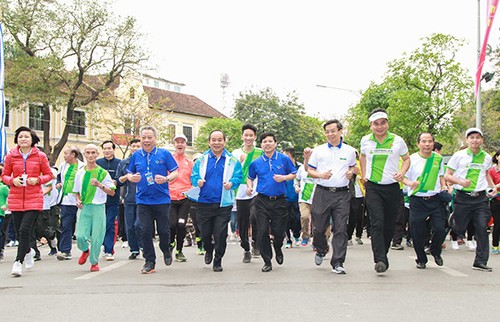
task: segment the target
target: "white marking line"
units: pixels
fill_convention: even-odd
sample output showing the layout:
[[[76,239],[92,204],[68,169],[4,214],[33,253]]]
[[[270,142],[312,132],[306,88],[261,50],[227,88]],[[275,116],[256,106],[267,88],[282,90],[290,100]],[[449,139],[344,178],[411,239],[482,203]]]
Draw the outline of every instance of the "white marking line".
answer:
[[[432,263],[436,268],[443,272],[452,276],[459,277],[468,277],[468,275],[458,271],[445,266],[442,266],[440,267],[433,263]],[[408,258],[415,259],[413,256],[408,256]]]
[[[103,274],[107,272],[121,267],[133,262],[134,261],[122,261],[100,269],[100,271],[96,272],[91,272],[76,278],[74,279],[77,280],[88,280],[92,278]]]

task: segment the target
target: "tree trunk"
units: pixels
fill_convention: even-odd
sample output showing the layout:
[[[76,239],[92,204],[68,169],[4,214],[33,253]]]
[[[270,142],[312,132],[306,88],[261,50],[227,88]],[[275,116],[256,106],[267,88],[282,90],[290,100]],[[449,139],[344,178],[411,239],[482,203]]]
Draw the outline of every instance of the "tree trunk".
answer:
[[[50,134],[51,120],[50,107],[47,103],[43,103],[43,116],[42,120],[43,120],[42,124],[43,132],[43,146],[44,152],[47,156],[52,167],[55,163],[55,159],[54,161],[51,157],[52,151],[52,147],[50,144]]]

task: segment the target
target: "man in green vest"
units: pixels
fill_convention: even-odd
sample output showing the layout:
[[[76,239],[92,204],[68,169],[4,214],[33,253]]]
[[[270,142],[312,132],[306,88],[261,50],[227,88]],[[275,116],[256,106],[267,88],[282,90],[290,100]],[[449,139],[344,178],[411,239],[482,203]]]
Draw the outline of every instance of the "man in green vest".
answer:
[[[445,226],[446,220],[439,195],[442,190],[447,190],[446,184],[444,178],[444,165],[442,156],[433,152],[434,138],[431,133],[420,133],[417,138],[418,152],[411,155],[410,160],[411,164],[402,183],[409,187],[408,193],[410,200],[410,226],[412,233],[414,249],[417,257],[415,266],[419,269],[426,269],[427,257],[424,249],[427,236],[427,218],[430,218],[431,228],[433,233],[431,243],[430,251],[435,260],[435,263],[439,266],[443,266],[443,260],[441,256],[442,247],[441,246],[446,236]]]
[[[398,214],[400,203],[395,201],[400,199],[401,193],[399,184],[403,179],[410,165],[410,159],[407,146],[401,137],[388,131],[389,123],[387,112],[379,108],[372,111],[369,116],[371,133],[363,137],[360,144],[361,148],[360,161],[361,170],[366,189],[366,195],[365,199],[371,226],[371,239],[376,273],[383,273],[389,268],[389,262],[387,256],[395,228],[395,219]],[[399,164],[401,158],[403,162],[400,169]]]
[[[246,195],[247,187],[247,178],[249,167],[253,160],[254,160],[262,155],[262,149],[255,147],[255,141],[257,137],[257,128],[249,123],[242,126],[242,138],[243,144],[241,148],[237,149],[232,152],[233,156],[238,159],[242,166],[243,178],[236,194],[237,218],[237,225],[240,238],[240,244],[244,251],[243,263],[250,263],[252,256],[251,249],[255,257],[260,256],[260,252],[256,245],[257,227],[255,223],[255,219],[253,203],[254,198],[258,192],[254,191],[251,195]],[[252,228],[252,249],[250,248],[249,233],[250,224]]]
[[[480,148],[483,143],[483,134],[480,128],[469,128],[466,132],[466,140],[469,148],[456,152],[448,162],[445,178],[448,182],[452,184],[455,191],[454,202],[454,225],[453,229],[459,236],[463,236],[470,221],[474,223],[477,246],[475,259],[473,263],[473,269],[489,272],[493,269],[486,264],[489,258],[489,251],[487,227],[491,214],[488,204],[488,196],[492,196],[496,195],[496,188],[488,172],[492,165],[492,157]]]

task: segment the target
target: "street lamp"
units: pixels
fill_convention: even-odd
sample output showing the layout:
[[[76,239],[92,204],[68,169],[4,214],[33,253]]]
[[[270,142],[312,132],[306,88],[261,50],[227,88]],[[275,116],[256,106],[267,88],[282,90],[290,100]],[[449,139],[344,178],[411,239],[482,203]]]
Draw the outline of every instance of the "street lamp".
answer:
[[[343,91],[350,92],[350,93],[354,94],[360,98],[363,96],[358,92],[354,90],[342,88],[330,86],[323,85],[317,84],[316,87],[332,89]]]

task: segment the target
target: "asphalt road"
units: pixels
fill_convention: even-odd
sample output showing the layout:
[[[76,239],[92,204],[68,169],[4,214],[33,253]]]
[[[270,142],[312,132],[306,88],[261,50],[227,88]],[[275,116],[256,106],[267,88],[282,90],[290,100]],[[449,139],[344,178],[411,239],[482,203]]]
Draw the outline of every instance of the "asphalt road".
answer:
[[[389,254],[390,268],[384,275],[374,272],[369,240],[365,238],[365,244],[349,247],[345,266],[347,275],[337,275],[331,272],[328,255],[321,267],[313,263],[314,254],[310,247],[296,247],[284,250],[285,261],[282,267],[273,262],[273,272],[261,273],[262,258],[254,258],[250,264],[242,264],[242,249],[234,242],[230,242],[223,263],[224,271],[220,273],[213,272],[211,267],[204,264],[203,256],[196,255],[195,247],[186,247],[184,252],[188,259],[185,263],[174,262],[170,267],[158,262],[155,274],[145,275],[140,273],[144,260],[128,260],[129,250],[117,243],[115,260],[111,262],[100,261],[101,271],[96,273],[89,272],[90,265],[79,266],[76,261],[80,253],[74,244],[72,260],[62,262],[47,255],[48,247],[41,247],[42,260],[35,263],[35,267],[19,278],[11,277],[10,272],[17,248],[6,248],[4,260],[0,261],[0,316],[2,321],[236,321],[453,321],[461,320],[500,321],[500,309],[497,303],[500,293],[500,255],[490,257],[489,265],[493,267],[493,273],[471,270],[474,254],[461,245],[460,251],[452,250],[449,244],[443,254],[444,267],[435,266],[431,256],[426,270],[415,269],[413,248],[397,251],[391,250]]]

